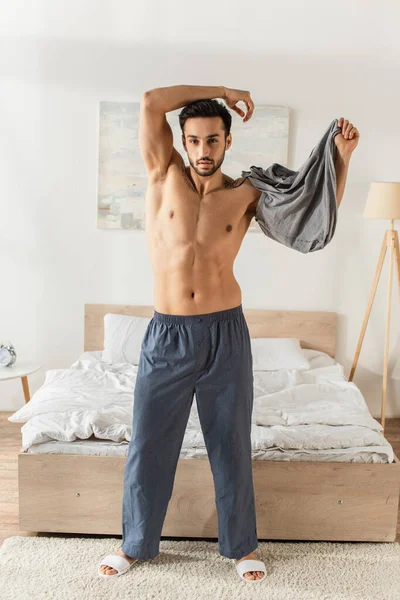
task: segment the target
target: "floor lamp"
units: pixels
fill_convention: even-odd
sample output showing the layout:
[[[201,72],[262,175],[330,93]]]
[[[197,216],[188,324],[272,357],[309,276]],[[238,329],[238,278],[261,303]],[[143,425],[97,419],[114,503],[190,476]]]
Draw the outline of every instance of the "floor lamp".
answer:
[[[363,216],[364,218],[391,219],[391,229],[386,230],[382,244],[374,279],[357,347],[348,381],[352,381],[357,364],[368,321],[387,249],[390,248],[389,278],[388,288],[385,345],[381,414],[381,423],[384,434],[387,382],[388,357],[390,322],[392,287],[393,261],[397,268],[397,276],[399,296],[400,298],[400,253],[398,232],[394,228],[394,219],[400,219],[400,182],[371,182]]]

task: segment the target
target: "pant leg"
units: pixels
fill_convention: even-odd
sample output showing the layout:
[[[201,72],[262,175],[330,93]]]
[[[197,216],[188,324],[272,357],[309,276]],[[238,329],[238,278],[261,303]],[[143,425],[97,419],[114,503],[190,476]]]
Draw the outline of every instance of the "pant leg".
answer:
[[[190,334],[185,327],[157,322],[153,318],[150,322],[143,339],[134,395],[132,433],[124,473],[124,487],[122,517],[122,529],[123,535],[122,550],[129,556],[140,559],[154,558],[159,552],[160,537],[168,505],[172,492],[177,464],[193,400],[195,376],[195,364],[192,359]]]
[[[214,479],[216,503],[218,518],[218,534],[220,555],[230,558],[241,558],[258,547],[252,468],[251,439],[251,421],[253,405],[253,374],[250,336],[244,314],[240,315],[233,319],[213,322],[210,327],[210,360],[207,368],[197,379],[195,387],[197,408]]]

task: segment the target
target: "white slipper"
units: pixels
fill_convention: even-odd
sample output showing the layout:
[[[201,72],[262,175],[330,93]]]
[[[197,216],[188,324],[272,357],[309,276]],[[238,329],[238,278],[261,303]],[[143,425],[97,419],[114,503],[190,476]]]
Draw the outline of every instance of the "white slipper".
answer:
[[[123,574],[129,570],[137,561],[130,562],[122,556],[113,554],[104,557],[104,559],[100,563],[98,567],[98,576],[105,577],[109,578],[118,576]],[[101,565],[106,565],[118,571],[110,575],[101,572]]]
[[[259,583],[263,581],[266,577],[266,569],[265,565],[261,560],[247,559],[248,560],[243,560],[238,563],[235,563],[237,572],[241,578],[247,582],[255,583]],[[250,571],[261,571],[265,574],[262,578],[258,579],[247,579],[243,574]]]

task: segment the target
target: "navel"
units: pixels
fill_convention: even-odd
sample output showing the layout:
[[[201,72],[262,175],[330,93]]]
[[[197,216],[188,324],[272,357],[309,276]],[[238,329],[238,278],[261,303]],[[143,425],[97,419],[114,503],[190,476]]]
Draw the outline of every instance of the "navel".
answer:
[[[229,223],[226,227],[226,231],[228,231],[228,232],[232,230],[232,227]]]
[[[192,299],[194,296],[194,292],[192,292],[191,295]]]
[[[169,216],[171,219],[174,215],[174,211],[172,210],[170,210],[169,215]]]

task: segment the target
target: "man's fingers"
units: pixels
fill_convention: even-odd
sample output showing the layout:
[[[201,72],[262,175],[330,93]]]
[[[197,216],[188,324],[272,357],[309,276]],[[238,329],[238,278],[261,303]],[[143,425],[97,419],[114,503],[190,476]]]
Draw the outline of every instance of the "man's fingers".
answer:
[[[251,98],[249,98],[250,110],[249,118],[251,118],[253,114],[254,110],[254,103]]]
[[[350,133],[349,135],[349,139],[353,139],[355,137],[359,136],[359,134],[357,128],[353,127],[353,128]]]
[[[244,112],[241,109],[235,105],[232,107],[234,111],[238,114],[243,117],[244,116]]]
[[[248,121],[251,117],[254,111],[254,104],[250,96],[246,96],[242,99],[237,101],[235,104],[228,102],[228,106],[238,114],[239,116],[243,117],[243,122]],[[236,105],[238,102],[242,102],[245,104],[246,108],[246,113]]]
[[[244,101],[246,102],[247,109],[247,113],[245,118],[244,121],[248,121],[252,116],[254,111],[254,104],[251,98],[249,97],[248,101]]]
[[[352,139],[356,137],[359,137],[359,133],[357,129],[357,128],[354,127],[352,123],[342,117],[341,117],[337,120],[337,124],[342,130],[342,134],[345,139]]]
[[[348,123],[345,129],[344,134],[344,136],[347,140],[348,139],[350,132],[353,126],[353,124],[352,123]]]
[[[352,123],[348,123],[345,130],[345,134],[344,134],[347,139],[349,134],[350,132],[351,128],[352,130],[353,125]]]

